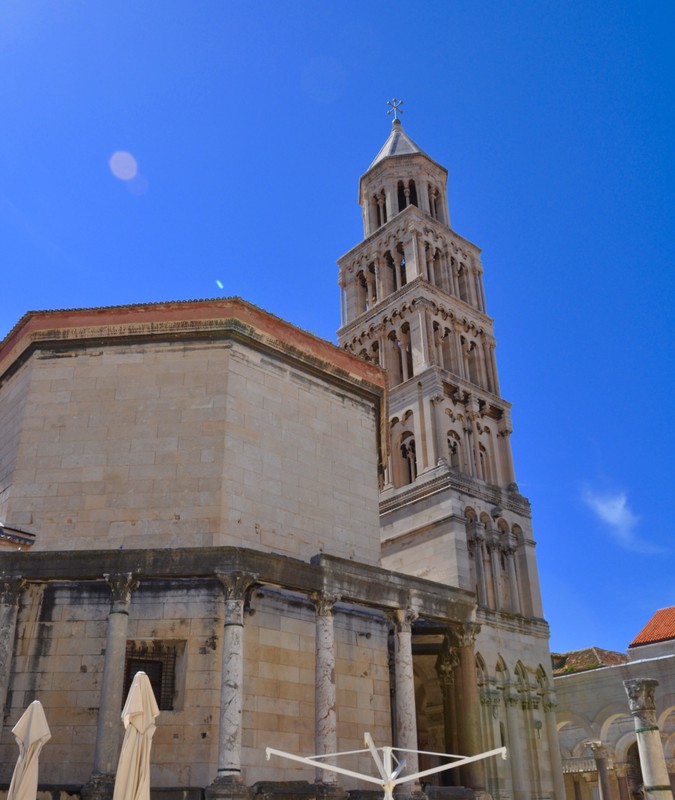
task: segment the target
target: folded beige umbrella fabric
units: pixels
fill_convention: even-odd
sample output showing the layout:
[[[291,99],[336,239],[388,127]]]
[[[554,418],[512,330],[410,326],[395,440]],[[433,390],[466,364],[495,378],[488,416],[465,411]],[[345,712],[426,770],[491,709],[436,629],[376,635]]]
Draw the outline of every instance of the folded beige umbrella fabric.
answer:
[[[52,737],[49,729],[42,705],[37,699],[30,704],[12,730],[19,747],[19,756],[16,764],[6,800],[36,800],[38,781],[38,757],[43,746]]]
[[[149,680],[145,672],[137,672],[134,678],[122,714],[122,720],[126,730],[119,759],[113,795],[113,800],[150,800],[150,755],[152,739],[155,729],[155,720],[160,712]]]

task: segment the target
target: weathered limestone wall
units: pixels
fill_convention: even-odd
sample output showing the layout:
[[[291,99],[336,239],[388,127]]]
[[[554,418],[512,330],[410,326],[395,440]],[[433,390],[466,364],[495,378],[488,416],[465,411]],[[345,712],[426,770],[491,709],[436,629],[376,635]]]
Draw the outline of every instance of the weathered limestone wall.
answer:
[[[86,782],[92,770],[111,592],[104,582],[31,584],[23,595],[18,622],[12,681],[0,743],[0,782],[9,783],[17,751],[10,729],[33,699],[41,700],[53,735],[40,758],[40,782],[45,785],[75,786]],[[222,592],[216,580],[161,580],[144,581],[133,592],[129,611],[128,640],[140,649],[160,642],[177,648],[174,709],[161,711],[153,741],[152,782],[154,787],[208,786],[216,775],[223,621]],[[243,778],[248,785],[261,780],[314,780],[313,771],[281,759],[265,761],[265,746],[309,755],[315,751],[314,712],[315,608],[305,595],[265,587],[254,590],[244,622]],[[389,681],[387,662],[387,625],[384,615],[337,605],[334,617],[336,650],[337,738],[340,750],[360,748],[364,731],[369,730],[378,742],[390,742]],[[353,760],[359,770],[369,768],[368,759]]]
[[[315,630],[315,610],[306,598],[265,588],[255,592],[251,602],[252,615],[245,623],[246,694],[244,706],[243,743],[244,782],[250,785],[258,781],[275,780],[314,780],[314,769],[275,757],[269,761],[264,760],[265,747],[270,747],[298,754],[310,755],[315,752],[314,708]],[[339,751],[363,749],[363,735],[367,730],[380,742],[389,742],[391,737],[390,690],[387,657],[388,627],[383,616],[354,612],[343,606],[337,606],[334,612],[336,661],[337,738]],[[367,772],[371,767],[370,756],[351,759],[350,768]],[[346,788],[355,788],[356,782],[340,776],[340,783]]]
[[[141,344],[72,349],[66,355],[36,351],[27,368],[8,379],[0,399],[8,438],[3,441],[3,483],[5,523],[39,533],[34,550],[199,546],[237,544],[307,559],[321,551],[372,564],[378,563],[376,413],[372,405],[291,364],[237,342],[158,343],[146,342]]]

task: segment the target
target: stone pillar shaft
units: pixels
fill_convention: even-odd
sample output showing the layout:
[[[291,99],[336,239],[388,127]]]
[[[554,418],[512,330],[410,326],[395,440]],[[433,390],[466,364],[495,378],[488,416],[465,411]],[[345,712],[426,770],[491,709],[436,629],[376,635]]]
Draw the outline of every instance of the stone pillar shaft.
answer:
[[[315,662],[315,724],[316,754],[321,755],[337,752],[336,694],[335,677],[335,651],[333,613],[333,607],[338,597],[316,592],[312,597],[316,607]],[[333,771],[317,769],[316,780],[326,784],[337,785],[337,775]]]
[[[565,800],[565,793],[562,764],[555,712],[556,704],[554,695],[550,692],[544,703],[546,732],[548,743],[553,780],[554,794],[555,800]]]
[[[461,698],[461,712],[458,722],[458,733],[460,753],[467,756],[477,755],[482,752],[480,725],[480,701],[477,682],[474,646],[475,637],[480,629],[478,625],[471,624],[465,626],[459,637],[459,644],[457,650],[459,658],[459,686]],[[461,769],[465,785],[477,791],[485,791],[484,765],[480,760],[466,765]]]
[[[525,776],[525,771],[522,756],[522,750],[519,721],[519,712],[520,699],[516,692],[505,696],[507,730],[508,742],[508,754],[511,765],[511,774],[514,800],[520,800],[526,796],[528,783]]]
[[[637,742],[644,783],[644,800],[673,800],[673,796],[656,718],[654,691],[659,682],[652,679],[632,679],[624,681],[624,686],[627,693],[631,713],[634,718]]]
[[[590,742],[589,746],[593,754],[598,775],[598,780],[600,800],[611,800],[611,795],[610,791],[606,749],[600,741],[595,742]]]
[[[217,576],[223,586],[224,598],[224,620],[222,654],[218,758],[216,783],[223,782],[239,783],[241,778],[242,711],[243,703],[243,632],[245,596],[253,581],[252,577],[238,573],[216,572]]]
[[[397,747],[413,751],[418,750],[412,648],[412,623],[417,615],[409,609],[397,611],[394,618],[395,624],[395,676],[396,698],[396,719],[397,723],[396,740]],[[418,771],[418,758],[416,753],[405,753],[407,773],[414,773]]]
[[[10,678],[19,602],[21,592],[26,582],[20,576],[8,576],[3,573],[0,577],[0,719],[3,718]]]
[[[108,618],[104,666],[101,685],[93,775],[114,776],[117,765],[119,739],[121,730],[121,712],[123,704],[124,674],[129,613],[132,591],[139,585],[130,573],[104,576],[112,591],[112,603]]]

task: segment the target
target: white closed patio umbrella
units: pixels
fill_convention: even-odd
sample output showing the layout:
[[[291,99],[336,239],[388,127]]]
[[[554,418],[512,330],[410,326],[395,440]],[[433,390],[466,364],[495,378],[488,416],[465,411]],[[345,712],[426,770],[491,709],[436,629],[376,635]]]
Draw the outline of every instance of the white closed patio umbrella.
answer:
[[[150,754],[153,735],[155,731],[155,720],[160,712],[149,680],[145,672],[137,672],[134,678],[122,714],[122,720],[126,730],[119,759],[113,795],[113,800],[150,800]]]
[[[41,703],[36,700],[30,704],[12,730],[19,747],[19,756],[16,764],[6,800],[36,800],[38,781],[38,757],[43,746],[50,739],[51,735]]]

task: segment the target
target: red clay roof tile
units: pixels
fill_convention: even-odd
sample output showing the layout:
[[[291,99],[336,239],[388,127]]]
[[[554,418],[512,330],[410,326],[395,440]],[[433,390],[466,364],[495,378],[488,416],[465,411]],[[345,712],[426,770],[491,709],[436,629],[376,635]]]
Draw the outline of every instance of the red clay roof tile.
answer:
[[[644,627],[637,635],[630,644],[629,647],[633,647],[665,641],[675,638],[675,606],[658,610]]]

